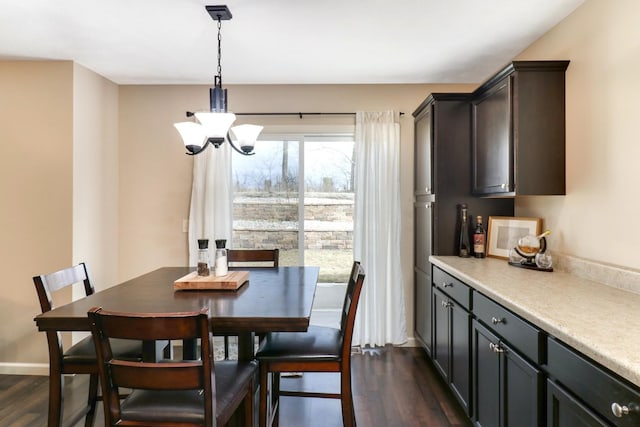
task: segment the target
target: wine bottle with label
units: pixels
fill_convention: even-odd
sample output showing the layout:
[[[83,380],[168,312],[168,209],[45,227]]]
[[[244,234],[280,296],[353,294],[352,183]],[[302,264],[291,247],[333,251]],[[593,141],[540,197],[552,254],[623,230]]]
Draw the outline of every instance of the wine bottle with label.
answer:
[[[483,226],[482,217],[477,215],[476,220],[476,227],[474,231],[473,240],[473,244],[474,256],[477,258],[485,258],[485,231]]]
[[[460,230],[458,250],[458,255],[461,257],[470,257],[471,253],[467,213],[467,209],[468,209],[466,204],[461,204],[460,207],[461,212],[460,223]]]

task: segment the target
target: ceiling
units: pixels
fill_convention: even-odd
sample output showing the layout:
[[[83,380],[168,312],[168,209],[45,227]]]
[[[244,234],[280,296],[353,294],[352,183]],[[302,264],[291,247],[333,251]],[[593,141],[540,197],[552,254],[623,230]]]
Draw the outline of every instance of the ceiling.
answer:
[[[205,5],[227,4],[233,16],[232,20],[222,22],[222,68],[223,84],[477,83],[483,81],[578,7],[584,0],[313,0],[228,0],[224,3],[211,0],[0,0],[0,59],[42,59],[73,60],[119,84],[212,84],[217,64],[217,25],[205,10]]]

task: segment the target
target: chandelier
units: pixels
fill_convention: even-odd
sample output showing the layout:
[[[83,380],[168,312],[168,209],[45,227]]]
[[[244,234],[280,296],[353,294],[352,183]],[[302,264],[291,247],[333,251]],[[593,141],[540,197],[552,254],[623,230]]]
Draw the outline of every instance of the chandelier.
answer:
[[[227,111],[227,89],[222,89],[221,46],[221,21],[232,19],[231,13],[226,5],[205,7],[213,20],[217,22],[218,35],[217,66],[217,74],[214,79],[214,87],[210,89],[210,111],[192,112],[186,112],[187,117],[195,117],[195,121],[175,123],[175,127],[181,136],[188,155],[196,155],[205,150],[209,144],[218,149],[227,139],[233,149],[242,155],[252,155],[256,139],[264,127],[248,124],[231,127],[236,118],[235,114]],[[230,132],[236,137],[236,143],[231,139]]]

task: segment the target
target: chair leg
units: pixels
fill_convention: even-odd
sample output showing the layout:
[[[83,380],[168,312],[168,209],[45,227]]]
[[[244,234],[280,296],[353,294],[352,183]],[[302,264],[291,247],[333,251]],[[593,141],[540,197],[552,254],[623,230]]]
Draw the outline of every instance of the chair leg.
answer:
[[[48,427],[58,427],[62,425],[63,392],[64,382],[63,376],[58,372],[51,372],[49,378],[49,396],[48,419]]]
[[[356,427],[356,422],[353,401],[351,385],[351,381],[350,368],[341,373],[341,401],[343,421],[344,427]]]
[[[267,403],[267,394],[269,386],[268,383],[268,366],[266,362],[261,362],[259,370],[260,370],[260,387],[259,410],[259,427],[266,427],[269,414]]]
[[[254,427],[254,381],[251,381],[249,385],[248,389],[243,402],[244,416],[244,423],[245,427]]]
[[[271,411],[273,412],[272,416],[273,418],[272,423],[272,427],[279,427],[279,416],[280,404],[279,400],[280,396],[280,372],[273,372],[272,389],[272,400]]]
[[[95,417],[96,407],[98,392],[98,385],[99,381],[98,378],[98,374],[90,374],[90,380],[88,396],[88,411],[85,418],[85,427],[93,427]]]

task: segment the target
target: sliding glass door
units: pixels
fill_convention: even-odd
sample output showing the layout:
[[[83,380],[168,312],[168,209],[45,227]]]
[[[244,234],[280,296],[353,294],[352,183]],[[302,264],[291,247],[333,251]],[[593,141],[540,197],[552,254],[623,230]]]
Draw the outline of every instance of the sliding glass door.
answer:
[[[321,282],[347,282],[352,261],[353,205],[353,135],[290,135],[281,136],[263,136],[256,146],[255,156],[242,156],[234,153],[233,165],[234,199],[232,248],[280,248],[280,265],[316,265],[321,267]]]

